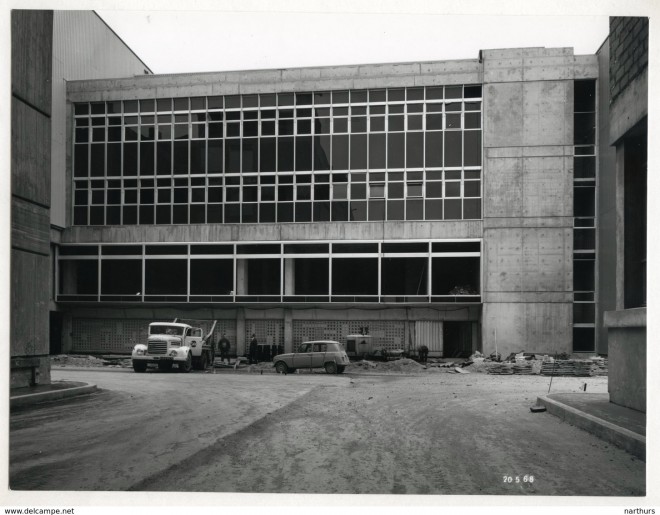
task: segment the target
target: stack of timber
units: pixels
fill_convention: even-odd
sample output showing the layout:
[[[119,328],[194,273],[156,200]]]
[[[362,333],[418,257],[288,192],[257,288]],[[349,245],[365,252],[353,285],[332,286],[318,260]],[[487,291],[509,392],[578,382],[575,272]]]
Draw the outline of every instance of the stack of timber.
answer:
[[[533,367],[531,361],[519,361],[518,359],[512,368],[514,374],[529,375],[533,375]]]
[[[511,375],[514,373],[513,366],[507,363],[502,363],[494,362],[492,363],[488,363],[487,367],[487,371],[489,374],[500,375]]]
[[[565,376],[588,377],[592,375],[592,365],[591,360],[572,360],[563,360],[547,361],[542,364],[541,375],[552,376]]]

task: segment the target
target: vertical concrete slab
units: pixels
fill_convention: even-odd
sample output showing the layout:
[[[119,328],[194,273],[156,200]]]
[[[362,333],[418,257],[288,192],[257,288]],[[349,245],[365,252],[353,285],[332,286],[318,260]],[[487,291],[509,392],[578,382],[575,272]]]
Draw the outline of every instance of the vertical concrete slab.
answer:
[[[523,84],[519,82],[505,83],[485,84],[483,89],[484,101],[484,129],[483,134],[484,148],[493,147],[502,147],[521,146],[524,137],[523,112],[522,100],[523,96]]]

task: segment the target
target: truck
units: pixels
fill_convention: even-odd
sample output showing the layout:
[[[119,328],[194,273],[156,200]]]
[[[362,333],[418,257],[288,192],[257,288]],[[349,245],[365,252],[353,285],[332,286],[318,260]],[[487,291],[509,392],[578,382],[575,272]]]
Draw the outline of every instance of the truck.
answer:
[[[206,335],[202,328],[183,323],[176,319],[172,322],[154,322],[149,324],[147,344],[136,344],[132,351],[132,363],[134,371],[140,373],[146,371],[149,364],[156,364],[159,370],[170,370],[175,363],[179,371],[188,373],[192,369],[205,370],[210,363],[212,367],[215,356],[215,345],[212,338],[217,322],[216,320]]]

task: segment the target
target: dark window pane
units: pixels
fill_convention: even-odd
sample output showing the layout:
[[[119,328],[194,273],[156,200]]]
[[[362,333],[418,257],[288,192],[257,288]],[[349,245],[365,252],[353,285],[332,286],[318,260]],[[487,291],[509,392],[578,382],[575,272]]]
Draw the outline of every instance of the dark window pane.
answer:
[[[447,199],[444,201],[445,207],[445,213],[444,220],[458,220],[462,218],[462,201],[459,199]]]
[[[384,295],[426,295],[427,291],[427,272],[428,260],[424,258],[383,258],[381,264],[381,293]]]
[[[184,259],[173,259],[159,260],[147,259],[145,262],[145,294],[174,294],[185,295],[187,288],[187,261]]]
[[[88,176],[88,145],[84,144],[85,145],[75,145],[74,150],[74,161],[75,159],[74,176],[77,177],[84,177]]]
[[[173,144],[173,151],[174,155],[173,162],[173,170],[175,174],[180,173],[188,173],[188,141],[174,141]]]
[[[363,134],[351,135],[350,144],[351,144],[350,157],[350,169],[365,169],[367,166],[367,136]]]
[[[378,262],[377,258],[335,258],[332,262],[332,294],[337,295],[378,295]]]
[[[314,136],[314,170],[330,170],[330,136]]]
[[[419,168],[424,166],[424,133],[408,133],[406,136],[407,141],[406,148],[406,166],[409,168]]]
[[[426,132],[426,167],[442,166],[442,132]]]
[[[156,224],[171,224],[171,206],[167,205],[157,205],[156,208]]]
[[[92,177],[100,177],[104,176],[105,172],[105,145],[91,145],[91,154],[90,169]]]
[[[276,138],[260,138],[260,172],[272,172],[276,171],[276,166],[277,162],[276,155]]]
[[[464,131],[464,166],[481,166],[481,131]]]
[[[295,222],[311,222],[311,203],[307,202],[295,202]]]
[[[123,206],[123,219],[122,221],[124,225],[133,225],[137,224],[137,206]]]
[[[464,197],[481,197],[481,185],[480,181],[464,181]]]
[[[367,211],[367,206],[366,201],[351,201],[350,204],[349,221],[366,221]]]
[[[443,220],[443,202],[441,199],[433,200],[426,200],[425,205],[426,208],[425,217],[426,220]],[[428,184],[427,189],[428,191]]]
[[[581,260],[575,259],[573,263],[574,269],[574,291],[594,291],[595,287],[594,268],[594,260]]]
[[[481,113],[465,113],[465,128],[470,129],[477,128],[481,128]]]
[[[275,214],[276,204],[272,203],[261,203],[259,206],[259,223],[271,223],[276,221]]]
[[[480,98],[482,95],[482,86],[480,85],[476,85],[474,86],[465,86],[464,91],[464,97],[467,98]]]
[[[348,215],[349,203],[345,201],[333,201],[332,204],[332,221],[348,221]]]
[[[458,286],[478,293],[480,289],[480,258],[476,257],[434,257],[432,260],[432,284],[431,286],[433,295],[448,295]]]
[[[278,140],[278,171],[294,171],[294,138],[290,137],[284,138],[280,137]]]
[[[157,144],[157,173],[163,175],[167,175],[171,174],[172,170],[172,166],[171,162],[172,156],[171,148],[172,143],[168,141],[159,141]]]
[[[585,178],[595,178],[595,170],[596,166],[595,157],[591,156],[592,157],[574,157],[574,176],[576,179]]]
[[[296,137],[296,146],[295,153],[296,151],[295,167],[296,171],[312,171],[312,148],[313,142],[312,137]]]
[[[406,203],[406,220],[423,220],[423,206],[424,208],[423,200],[408,200]]]
[[[245,204],[245,202],[242,206],[242,223],[258,223],[258,204]]]
[[[286,203],[279,202],[277,205],[277,222],[293,222],[293,202],[284,202]]]
[[[445,166],[462,166],[462,133],[459,131],[447,131],[445,134]]]
[[[386,166],[386,134],[369,134],[369,169],[384,169]]]
[[[595,113],[576,113],[574,116],[574,140],[575,144],[594,144],[595,140]]]
[[[139,207],[139,223],[144,225],[145,224],[154,224],[154,205],[144,205]]]
[[[230,293],[233,288],[233,261],[229,259],[199,259],[191,261],[190,272],[190,293],[194,295],[225,295]]]
[[[387,166],[389,168],[404,168],[405,144],[405,134],[389,134],[388,139],[388,150],[387,155],[388,159]]]
[[[445,98],[448,99],[460,98],[462,97],[462,93],[463,87],[461,86],[448,86],[446,87],[445,88]]]
[[[592,186],[588,187],[574,187],[574,216],[590,217],[595,216],[595,187]]]
[[[574,250],[591,250],[595,248],[595,229],[574,229]]]
[[[368,217],[369,221],[379,221],[385,219],[385,200],[369,200],[369,208]]]
[[[258,140],[255,138],[242,139],[242,171],[247,173],[256,172],[258,171]]]
[[[222,223],[223,219],[223,205],[207,205],[207,223]]]
[[[101,293],[112,295],[134,295],[142,291],[142,261],[134,259],[122,259],[120,260],[103,260],[101,267]]]
[[[404,200],[389,200],[387,203],[387,220],[404,220]],[[390,185],[391,190],[392,185]]]
[[[595,111],[595,80],[576,80],[574,83],[574,112],[591,112]]]
[[[464,203],[464,219],[481,219],[481,203],[480,199],[467,199],[463,201]]]
[[[144,142],[140,144],[140,175],[144,176],[153,175],[154,173],[154,142]]]
[[[595,341],[594,343],[595,332],[595,328],[575,327],[573,329],[573,352],[593,352],[595,349]]]
[[[348,169],[348,136],[344,135],[336,135],[332,137],[332,170],[344,170]]]
[[[226,204],[225,207],[225,215],[224,219],[225,223],[240,223],[240,205],[236,204]]]
[[[222,172],[222,141],[209,141],[208,144],[207,154],[208,164],[208,172],[209,174]]]
[[[236,173],[240,172],[240,156],[241,140],[227,140],[225,147],[226,151],[225,160],[225,171],[228,173]]]
[[[426,182],[426,198],[442,198],[443,196],[442,186],[442,182],[438,181],[439,182]]]
[[[319,222],[330,221],[330,202],[319,202],[315,200],[313,207],[313,217],[315,222]]]

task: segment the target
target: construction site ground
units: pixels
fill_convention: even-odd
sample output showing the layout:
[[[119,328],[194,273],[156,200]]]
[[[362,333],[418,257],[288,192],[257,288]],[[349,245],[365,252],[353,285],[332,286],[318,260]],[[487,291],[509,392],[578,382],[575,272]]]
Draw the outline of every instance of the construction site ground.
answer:
[[[14,490],[50,490],[358,494],[611,496],[642,496],[646,490],[645,463],[635,456],[547,413],[532,413],[529,407],[548,392],[550,377],[538,375],[493,375],[482,373],[460,373],[448,367],[417,368],[411,364],[391,362],[337,375],[305,371],[287,376],[262,372],[273,364],[255,365],[241,373],[219,369],[187,374],[154,371],[139,375],[126,368],[53,367],[53,380],[82,382],[99,386],[98,393],[13,410],[10,421],[10,487]],[[552,393],[583,393],[607,393],[607,377],[552,377]],[[412,372],[395,368],[410,367]]]

